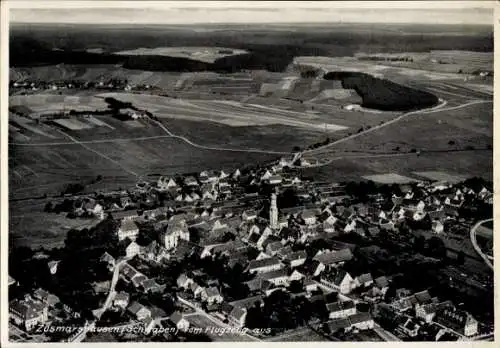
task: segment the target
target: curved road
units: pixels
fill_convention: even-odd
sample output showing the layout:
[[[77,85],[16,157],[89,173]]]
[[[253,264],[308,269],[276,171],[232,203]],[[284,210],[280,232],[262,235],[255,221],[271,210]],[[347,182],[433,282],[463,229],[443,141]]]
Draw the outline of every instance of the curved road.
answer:
[[[493,271],[494,267],[488,256],[489,255],[484,254],[477,243],[476,234],[477,230],[481,224],[482,224],[489,221],[493,221],[493,219],[485,219],[487,220],[482,220],[478,222],[471,228],[470,233],[470,238],[474,248],[491,270]]]

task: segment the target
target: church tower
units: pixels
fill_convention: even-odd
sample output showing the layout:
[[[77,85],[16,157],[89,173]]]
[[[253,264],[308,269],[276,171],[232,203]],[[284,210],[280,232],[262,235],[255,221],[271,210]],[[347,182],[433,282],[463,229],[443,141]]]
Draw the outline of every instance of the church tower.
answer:
[[[273,230],[278,228],[278,217],[277,198],[277,194],[276,192],[271,194],[271,201],[269,217],[270,221],[270,226]]]

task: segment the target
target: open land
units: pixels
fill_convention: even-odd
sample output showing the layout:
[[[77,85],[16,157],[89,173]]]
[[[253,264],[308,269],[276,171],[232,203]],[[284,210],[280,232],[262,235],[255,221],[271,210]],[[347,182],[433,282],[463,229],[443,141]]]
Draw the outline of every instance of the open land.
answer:
[[[218,59],[234,55],[244,54],[248,51],[216,47],[158,47],[156,48],[140,48],[133,50],[114,52],[117,55],[126,55],[124,56],[133,55],[146,56],[150,55],[155,56],[162,56],[183,58],[187,58],[204,62],[213,63]]]

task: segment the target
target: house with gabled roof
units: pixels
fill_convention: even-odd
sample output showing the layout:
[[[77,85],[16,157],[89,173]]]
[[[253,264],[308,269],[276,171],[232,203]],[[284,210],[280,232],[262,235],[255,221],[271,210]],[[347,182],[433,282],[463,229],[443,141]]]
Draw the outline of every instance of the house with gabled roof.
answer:
[[[223,302],[223,300],[224,300],[217,287],[212,286],[212,287],[207,288],[205,292],[202,292],[201,299],[201,300],[205,302],[209,305],[216,303],[218,304]]]
[[[343,294],[349,294],[353,288],[353,283],[354,279],[352,277],[349,273],[343,270],[339,270],[335,275],[333,281],[333,288]]]
[[[184,273],[183,273],[177,278],[176,282],[178,287],[185,289],[189,288],[190,286],[194,281]]]
[[[125,249],[126,257],[131,258],[139,254],[141,250],[141,248],[138,244],[133,241],[131,241],[126,247]]]
[[[248,268],[249,273],[264,273],[283,268],[284,266],[279,259],[275,257],[271,257],[271,258],[250,261]]]
[[[339,318],[341,319],[334,319],[327,322],[325,324],[327,328],[328,332],[332,333],[333,334],[340,331],[346,331],[350,330],[351,326],[351,324],[348,319],[344,318]]]
[[[329,313],[329,318],[332,319],[346,318],[356,313],[356,306],[353,301],[336,301],[338,302],[328,303],[326,306]]]
[[[264,305],[264,296],[260,295],[254,295],[256,296],[251,296],[243,299],[234,301],[229,303],[233,308],[242,308],[249,309],[258,305],[258,306],[263,307]]]
[[[428,323],[432,322],[436,313],[448,307],[453,307],[453,306],[452,302],[450,300],[438,303],[431,303],[420,306],[416,309],[415,314],[416,312],[416,317],[421,319]]]
[[[121,291],[116,294],[113,299],[113,306],[117,307],[123,310],[124,309],[128,306],[130,298],[130,296],[127,292]]]
[[[170,315],[169,320],[179,331],[186,331],[189,329],[190,325],[189,321],[180,313],[180,312],[176,311]]]
[[[38,325],[45,324],[48,320],[48,305],[40,302],[34,301],[30,298],[26,298],[23,300],[14,300],[9,303],[9,319],[13,320],[16,324],[22,327],[27,331],[30,331]]]
[[[246,308],[234,307],[230,313],[229,314],[228,319],[230,324],[236,327],[241,328],[245,326],[246,318],[247,314],[247,310]]]
[[[132,240],[136,239],[139,233],[139,229],[135,222],[129,219],[125,219],[123,220],[122,220],[119,228],[117,232],[118,236],[118,238],[120,241],[125,239],[128,238]]]
[[[141,283],[141,287],[145,293],[156,293],[161,292],[165,289],[165,285],[161,285],[157,283],[154,279],[147,279]]]
[[[316,224],[317,220],[317,210],[315,209],[307,209],[309,210],[305,210],[300,213],[300,216],[305,225],[311,226],[312,225]]]
[[[138,302],[134,301],[127,309],[127,313],[128,312],[132,315],[138,320],[143,320],[148,317],[151,317],[151,311],[146,307]]]
[[[293,252],[285,256],[283,260],[285,263],[289,264],[291,268],[294,268],[300,266],[304,264],[307,258],[307,254],[305,250],[301,250],[299,251]]]
[[[288,273],[285,269],[277,269],[279,270],[275,270],[263,273],[259,273],[258,272],[257,277],[261,279],[266,280],[278,286],[281,285],[287,285],[288,283],[289,278]]]
[[[344,262],[349,261],[353,258],[352,252],[349,248],[345,248],[337,251],[333,251],[319,252],[314,256],[313,260],[317,261],[327,267],[337,267],[343,264]]]
[[[469,313],[451,306],[447,306],[437,311],[435,316],[434,321],[441,325],[445,327],[449,330],[463,337],[470,337],[476,335],[478,332],[478,321],[472,317]]]
[[[374,321],[370,313],[368,312],[359,312],[357,313],[352,315],[348,317],[351,327],[360,330],[370,330],[374,328]]]
[[[417,336],[418,336],[419,331],[420,329],[420,325],[413,318],[404,316],[401,316],[398,321],[398,329],[406,335],[413,338]]]
[[[379,289],[383,296],[386,293],[389,287],[389,282],[388,278],[384,276],[380,276],[380,277],[375,278],[374,283],[376,288],[377,287]]]
[[[373,279],[371,274],[369,273],[365,273],[355,277],[353,286],[354,285],[356,287],[368,287],[373,284]]]

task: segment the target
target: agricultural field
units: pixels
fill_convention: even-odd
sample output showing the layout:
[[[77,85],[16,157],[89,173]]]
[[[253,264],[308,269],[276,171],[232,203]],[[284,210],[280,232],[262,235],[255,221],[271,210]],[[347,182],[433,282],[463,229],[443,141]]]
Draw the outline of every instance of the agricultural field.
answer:
[[[385,174],[379,174],[369,175],[363,176],[364,179],[375,182],[375,183],[386,184],[404,184],[414,182],[417,180],[407,177],[394,173],[387,173]]]
[[[10,174],[9,179],[10,199],[37,196],[47,193],[58,193],[69,183],[92,181],[99,175],[103,176],[103,181],[89,187],[90,190],[103,189],[114,189],[134,185],[140,176],[146,176],[152,174],[163,174],[168,175],[210,169],[222,169],[230,171],[253,163],[272,160],[280,157],[274,154],[198,149],[177,138],[151,138],[153,139],[123,141],[110,139],[93,143],[75,144],[68,143],[52,146],[27,146],[11,145],[10,149],[11,159],[9,166]]]
[[[363,180],[363,176],[376,174],[395,173],[419,180],[426,180],[423,178],[419,178],[413,173],[417,171],[433,171],[437,170],[446,172],[454,176],[472,177],[475,176],[481,177],[487,180],[492,180],[493,176],[493,164],[491,151],[464,151],[451,154],[447,153],[427,153],[423,155],[410,154],[380,157],[367,155],[362,157],[358,157],[350,158],[346,156],[320,167],[302,168],[300,172],[309,177],[313,177],[317,180],[339,181]]]
[[[114,52],[115,55],[132,56],[138,55],[139,56],[162,56],[180,58],[185,58],[208,63],[213,63],[218,59],[235,55],[247,54],[248,52],[244,50],[232,49],[217,47],[159,47],[155,48],[140,48],[133,50]]]
[[[345,152],[354,151],[360,153],[402,153],[414,150],[430,152],[468,150],[481,149],[485,150],[493,144],[493,112],[491,102],[483,102],[462,107],[444,107],[431,113],[417,113],[358,137],[348,139],[334,146],[316,150],[307,156],[325,157],[334,156],[339,152]]]
[[[442,181],[454,184],[464,181],[466,177],[454,175],[449,174],[449,173],[437,171],[430,171],[426,172],[414,172],[414,174],[432,181]]]
[[[68,230],[73,228],[80,229],[92,227],[98,223],[98,219],[72,219],[66,218],[65,214],[43,213],[44,206],[47,201],[34,200],[28,201],[10,202],[9,227],[9,236],[11,239],[9,242],[17,246],[27,245],[35,248],[40,246],[48,249],[62,246]]]

